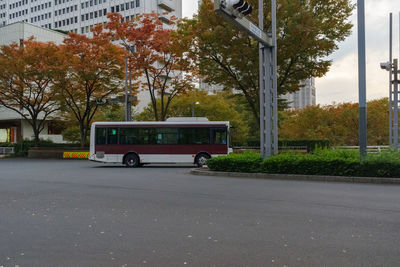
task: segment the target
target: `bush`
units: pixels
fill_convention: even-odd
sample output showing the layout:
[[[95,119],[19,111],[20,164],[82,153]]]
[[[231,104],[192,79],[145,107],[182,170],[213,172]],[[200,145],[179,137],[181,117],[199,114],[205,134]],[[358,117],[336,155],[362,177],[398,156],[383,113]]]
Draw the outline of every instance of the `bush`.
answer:
[[[260,164],[262,161],[259,153],[252,152],[248,152],[240,154],[230,154],[226,156],[215,157],[207,160],[207,166],[211,169],[215,171],[224,171],[239,172],[252,173],[261,171]]]
[[[316,150],[315,153],[306,154],[306,155],[290,153],[286,153],[271,157],[262,162],[261,167],[262,172],[267,173],[288,174],[323,175],[353,176],[357,175],[360,163],[359,159],[358,152],[354,151],[326,150]]]
[[[234,154],[214,158],[207,160],[207,164],[210,170],[232,172],[258,172],[279,174],[325,175],[332,176],[350,176],[373,177],[393,177],[400,178],[400,153],[392,151],[375,154],[369,154],[365,159],[360,159],[358,151],[321,149],[317,149],[312,153],[306,154],[284,153],[274,156],[262,161],[257,153]]]
[[[379,154],[369,154],[366,158],[361,161],[360,166],[359,176],[372,177],[374,176],[379,177],[400,177],[400,153],[393,151],[389,151],[387,152],[383,152]]]
[[[18,143],[12,144],[8,143],[0,144],[0,146],[14,147],[14,151],[15,153],[11,156],[22,157],[28,156],[28,152],[33,146],[34,148],[34,141],[26,140],[23,141]],[[67,144],[58,144],[51,142],[53,141],[45,140],[40,140],[38,146],[39,147],[48,147],[61,148],[76,147],[81,145],[79,144],[73,144],[75,145]]]

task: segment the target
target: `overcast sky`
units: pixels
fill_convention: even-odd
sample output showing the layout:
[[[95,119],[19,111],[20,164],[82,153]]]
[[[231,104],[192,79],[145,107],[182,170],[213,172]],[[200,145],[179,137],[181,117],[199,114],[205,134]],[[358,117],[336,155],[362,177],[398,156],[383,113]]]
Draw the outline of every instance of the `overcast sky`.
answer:
[[[384,97],[388,97],[389,91],[388,87],[389,81],[389,76],[388,72],[381,70],[379,66],[380,62],[388,61],[389,54],[388,50],[389,42],[389,13],[392,12],[394,17],[394,58],[399,58],[399,17],[400,5],[399,0],[365,0],[367,53],[367,96],[368,100]],[[339,50],[332,54],[329,59],[333,60],[332,67],[325,77],[317,79],[316,83],[317,91],[317,103],[324,104],[328,104],[344,102],[358,102],[357,38],[356,11],[351,18],[354,25],[352,35],[339,45]],[[197,12],[197,6],[198,0],[183,0],[183,16],[190,17]],[[357,1],[351,0],[355,3]]]

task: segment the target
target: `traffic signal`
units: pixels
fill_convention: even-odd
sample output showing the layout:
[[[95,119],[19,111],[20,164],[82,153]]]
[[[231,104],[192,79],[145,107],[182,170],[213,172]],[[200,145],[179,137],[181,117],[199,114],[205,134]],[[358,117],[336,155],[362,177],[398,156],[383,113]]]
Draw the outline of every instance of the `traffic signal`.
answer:
[[[252,13],[253,9],[253,8],[250,4],[243,0],[226,0],[226,5],[225,7],[229,10],[236,16],[241,18],[248,15]]]

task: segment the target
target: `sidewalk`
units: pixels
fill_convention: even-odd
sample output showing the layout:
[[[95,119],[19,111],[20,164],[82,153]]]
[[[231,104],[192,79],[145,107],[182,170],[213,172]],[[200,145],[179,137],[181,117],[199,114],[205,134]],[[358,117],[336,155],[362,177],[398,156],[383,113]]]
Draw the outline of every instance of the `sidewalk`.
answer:
[[[275,180],[286,180],[309,181],[336,182],[345,183],[360,183],[383,184],[396,184],[400,185],[400,178],[366,177],[356,177],[334,176],[307,175],[285,174],[278,174],[256,173],[249,173],[227,172],[223,172],[211,171],[206,168],[198,168],[194,169],[190,169],[190,173],[194,175],[205,176],[231,177],[244,178],[270,179]]]

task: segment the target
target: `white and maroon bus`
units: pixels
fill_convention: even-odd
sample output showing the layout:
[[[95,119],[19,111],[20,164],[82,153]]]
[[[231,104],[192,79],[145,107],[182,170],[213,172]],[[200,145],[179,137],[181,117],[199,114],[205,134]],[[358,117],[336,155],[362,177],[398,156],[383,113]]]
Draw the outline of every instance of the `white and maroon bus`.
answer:
[[[211,122],[204,118],[172,118],[164,122],[99,122],[93,123],[91,128],[90,151],[90,155],[89,159],[93,161],[107,163],[119,163],[124,164],[129,167],[137,167],[144,164],[155,163],[193,163],[200,167],[204,165],[207,159],[212,157],[229,154],[232,150],[229,146],[229,122]]]

